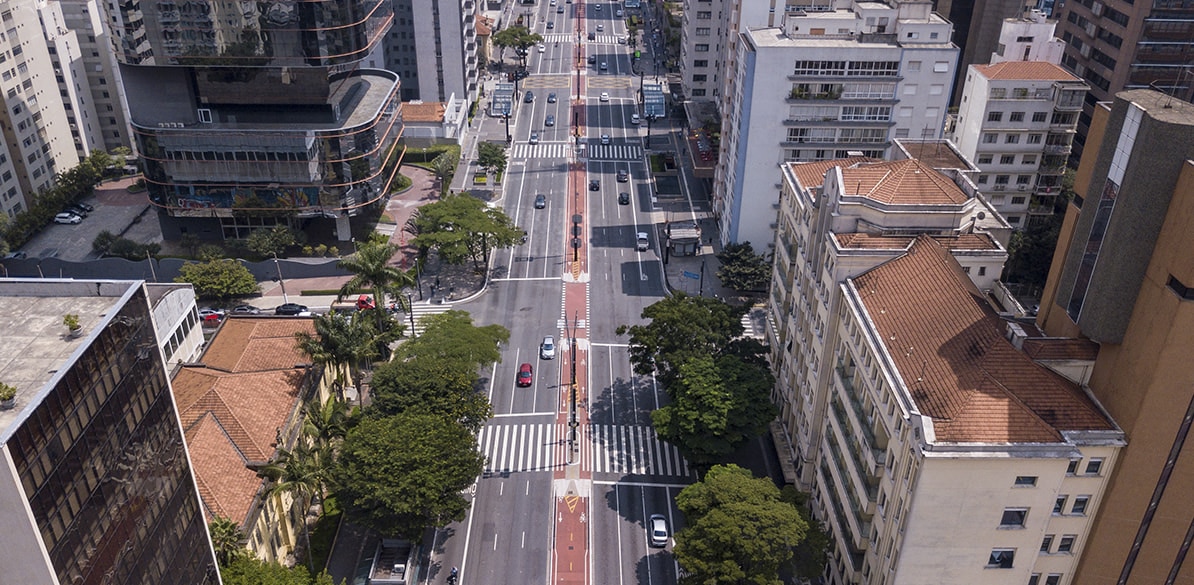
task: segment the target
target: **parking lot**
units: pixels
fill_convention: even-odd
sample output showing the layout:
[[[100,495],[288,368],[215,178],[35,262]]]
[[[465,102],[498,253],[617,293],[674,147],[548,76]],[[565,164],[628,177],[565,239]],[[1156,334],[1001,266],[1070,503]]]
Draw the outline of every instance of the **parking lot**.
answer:
[[[100,232],[106,230],[141,243],[162,242],[162,235],[156,214],[150,207],[143,192],[130,194],[127,189],[137,178],[130,177],[104,183],[96,188],[94,195],[83,200],[96,208],[80,224],[70,225],[50,223],[20,249],[30,258],[55,258],[71,261],[78,261],[96,258],[92,250],[92,243]]]

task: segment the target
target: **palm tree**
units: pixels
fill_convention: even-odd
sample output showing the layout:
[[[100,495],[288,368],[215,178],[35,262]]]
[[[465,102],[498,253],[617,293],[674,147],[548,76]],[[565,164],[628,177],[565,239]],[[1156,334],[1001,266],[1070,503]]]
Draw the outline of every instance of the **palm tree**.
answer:
[[[303,513],[302,518],[303,530],[307,548],[307,556],[310,569],[314,573],[313,560],[311,556],[307,513],[312,504],[335,484],[332,475],[334,464],[334,452],[330,445],[309,446],[305,440],[300,440],[292,451],[280,447],[274,460],[260,469],[257,474],[274,482],[266,493],[271,496],[289,492]]]
[[[245,547],[246,538],[239,525],[232,520],[216,515],[209,525],[209,529],[218,564],[221,568],[226,567],[238,558],[247,555],[248,551]]]
[[[303,425],[303,434],[316,442],[317,445],[332,447],[334,455],[339,442],[345,437],[348,429],[348,420],[351,416],[351,412],[346,402],[335,400],[327,400],[321,407],[315,400],[308,404]]]
[[[333,385],[338,399],[342,401],[346,375],[351,377],[354,385],[359,388],[360,363],[378,356],[376,334],[372,324],[360,317],[360,313],[353,313],[350,318],[338,313],[329,313],[315,318],[314,322],[315,334],[300,332],[296,334],[298,348],[309,356],[313,362],[333,370],[334,374]]]
[[[379,332],[385,331],[385,298],[383,293],[388,289],[412,286],[415,281],[413,275],[391,264],[392,257],[401,250],[400,246],[386,241],[372,239],[358,247],[356,253],[339,261],[337,266],[355,274],[352,278],[342,286],[337,297],[337,302],[357,290],[364,288],[372,289],[377,308],[377,327]]]
[[[440,182],[440,196],[443,196],[450,184],[449,181],[454,174],[459,162],[459,156],[452,152],[444,152],[431,161],[430,166],[435,175]]]

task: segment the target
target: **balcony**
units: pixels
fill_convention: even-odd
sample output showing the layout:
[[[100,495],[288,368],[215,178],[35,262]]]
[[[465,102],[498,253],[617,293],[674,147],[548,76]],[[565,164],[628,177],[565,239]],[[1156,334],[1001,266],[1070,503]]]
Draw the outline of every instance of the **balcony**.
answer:
[[[1041,216],[1049,216],[1054,214],[1054,207],[1052,204],[1034,203],[1029,205],[1028,212],[1030,215]]]
[[[822,493],[829,501],[830,507],[833,511],[834,518],[837,522],[839,529],[837,533],[846,542],[848,556],[852,569],[856,572],[861,571],[865,553],[864,551],[856,550],[852,545],[853,539],[849,533],[849,526],[844,512],[836,496],[836,489],[831,475],[823,459],[820,471],[825,480],[826,490]]]
[[[798,89],[793,89],[788,93],[787,101],[792,102],[796,101],[819,100],[836,100],[841,98],[842,94],[842,90],[840,86],[833,90],[826,92],[814,92]]]
[[[1072,146],[1071,144],[1047,144],[1043,147],[1046,154],[1057,155],[1067,155],[1071,152]]]
[[[851,460],[855,474],[867,491],[868,499],[873,502],[877,496],[878,488],[878,478],[869,472],[873,468],[865,462],[857,448],[850,449]],[[831,405],[839,425],[839,431],[843,437],[849,437],[847,422],[847,416],[844,408],[838,400],[832,400]],[[831,443],[831,449],[837,450],[836,444]],[[847,475],[843,471],[843,477]],[[841,456],[840,451],[837,456]]]

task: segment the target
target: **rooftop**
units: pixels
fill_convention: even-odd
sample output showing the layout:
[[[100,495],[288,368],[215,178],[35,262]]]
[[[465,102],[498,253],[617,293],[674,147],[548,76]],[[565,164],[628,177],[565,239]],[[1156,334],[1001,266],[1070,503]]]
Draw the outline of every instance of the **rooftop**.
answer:
[[[921,140],[895,139],[896,146],[906,154],[908,158],[920,160],[935,169],[959,169],[965,171],[978,172],[979,170],[948,140]]]
[[[832,237],[837,241],[839,247],[846,249],[907,249],[916,240],[916,236],[886,236],[863,233],[833,233]],[[949,250],[1001,250],[1000,245],[987,233],[981,232],[954,236],[934,235],[929,236],[945,248]]]
[[[822,186],[825,181],[825,176],[830,169],[836,167],[847,167],[866,162],[881,162],[881,159],[876,159],[865,157],[850,157],[846,158],[807,162],[798,162],[788,163],[791,170],[803,188],[808,189]]]
[[[1034,360],[1045,361],[1068,361],[1072,360],[1085,361],[1093,361],[1098,357],[1099,344],[1091,340],[1083,338],[1069,338],[1029,337],[1022,342],[1022,348],[1025,354]]]
[[[403,103],[402,109],[403,119],[404,123],[418,122],[425,123],[439,123],[443,122],[446,110],[444,102],[432,102],[412,101]]]
[[[1006,61],[995,64],[974,65],[975,70],[981,75],[989,79],[1006,80],[1048,80],[1080,82],[1080,79],[1059,66],[1045,61]]]
[[[296,349],[295,334],[314,331],[311,319],[279,319],[271,317],[237,317],[226,320],[197,365],[183,367],[172,381],[173,391],[207,515],[219,515],[241,523],[251,510],[254,496],[263,482],[250,467],[267,462],[275,455],[279,436],[287,433],[293,422],[291,418],[297,410],[308,368],[298,367],[310,360]]]
[[[865,197],[881,203],[893,205],[932,205],[965,203],[969,198],[952,180],[922,161],[911,159],[897,161],[856,164],[842,169],[844,196]]]
[[[848,281],[883,343],[918,411],[932,419],[931,443],[1038,443],[1063,442],[1062,431],[1115,431],[1116,427],[1080,387],[1039,365],[1003,337],[1004,322],[944,247],[931,237],[919,236],[907,253]]]
[[[14,430],[28,415],[31,406],[39,403],[43,395],[76,358],[76,352],[87,346],[108,321],[108,316],[125,303],[125,297],[141,285],[141,281],[91,281],[60,279],[0,279],[0,365],[0,382],[17,387],[16,406],[10,410],[0,410],[0,443],[6,441]],[[72,339],[62,321],[66,313],[78,314],[83,330],[83,336]]]

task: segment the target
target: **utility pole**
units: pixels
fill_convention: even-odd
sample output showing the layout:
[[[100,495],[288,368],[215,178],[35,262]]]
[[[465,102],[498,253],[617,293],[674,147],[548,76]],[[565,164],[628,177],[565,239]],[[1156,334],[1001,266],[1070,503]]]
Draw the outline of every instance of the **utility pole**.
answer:
[[[280,268],[280,264],[278,258],[277,253],[273,251],[273,255],[275,263],[275,267],[277,272],[280,285],[284,300],[284,303],[289,304],[288,296],[286,292],[284,281]],[[40,264],[39,269],[40,271]]]
[[[574,314],[574,320],[569,324],[565,314],[565,323],[568,329],[570,344],[570,364],[571,374],[569,396],[569,405],[568,460],[570,464],[574,462],[574,454],[577,444],[577,431],[579,424],[577,418],[577,360],[576,356],[577,350],[576,333],[578,314]]]

